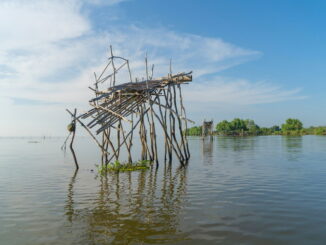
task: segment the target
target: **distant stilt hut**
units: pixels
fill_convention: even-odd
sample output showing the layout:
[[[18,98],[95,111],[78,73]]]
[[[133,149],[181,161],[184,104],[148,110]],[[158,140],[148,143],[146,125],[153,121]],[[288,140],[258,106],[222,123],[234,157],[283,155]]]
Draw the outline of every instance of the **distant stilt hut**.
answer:
[[[209,136],[211,141],[213,139],[212,135],[213,137],[213,120],[209,121],[205,121],[204,119],[202,127],[202,139],[204,140],[206,136]]]

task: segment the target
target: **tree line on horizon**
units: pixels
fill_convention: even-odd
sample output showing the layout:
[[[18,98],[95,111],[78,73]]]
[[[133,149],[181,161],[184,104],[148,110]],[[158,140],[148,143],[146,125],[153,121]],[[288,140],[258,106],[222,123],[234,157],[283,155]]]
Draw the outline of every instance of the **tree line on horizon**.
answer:
[[[235,136],[246,136],[269,135],[326,135],[326,126],[310,127],[304,129],[303,124],[299,119],[292,118],[288,118],[282,126],[276,125],[269,127],[261,127],[256,124],[253,119],[244,119],[236,118],[231,121],[223,120],[216,124],[215,128],[214,135]],[[202,135],[202,126],[194,126],[186,130],[186,136],[198,136]]]

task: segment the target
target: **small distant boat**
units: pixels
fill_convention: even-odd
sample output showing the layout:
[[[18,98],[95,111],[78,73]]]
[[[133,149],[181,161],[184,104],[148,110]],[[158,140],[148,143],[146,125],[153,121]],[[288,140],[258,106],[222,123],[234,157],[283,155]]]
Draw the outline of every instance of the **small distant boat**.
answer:
[[[28,141],[28,143],[41,143],[38,141]]]

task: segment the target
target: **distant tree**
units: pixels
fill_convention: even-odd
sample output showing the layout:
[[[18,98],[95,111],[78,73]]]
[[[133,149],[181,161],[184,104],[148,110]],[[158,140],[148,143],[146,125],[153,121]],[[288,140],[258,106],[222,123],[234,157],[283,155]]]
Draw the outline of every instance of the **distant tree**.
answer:
[[[288,119],[287,119],[285,124],[282,124],[282,131],[294,131],[301,130],[303,127],[303,125],[301,121],[297,119],[290,118]]]
[[[224,120],[222,121],[216,125],[216,128],[217,132],[225,134],[227,134],[231,133],[233,129],[232,130],[232,126],[231,123],[226,120]]]
[[[255,124],[255,122],[254,121],[249,119],[245,120],[239,118],[235,118],[230,122],[226,120],[224,120],[220,122],[216,125],[216,129],[218,133],[222,134],[231,135],[245,135],[249,134],[251,135],[255,135],[259,133],[259,126]]]
[[[250,135],[255,135],[259,134],[259,130],[260,128],[259,126],[255,124],[254,120],[248,119],[244,121],[246,126],[246,130],[248,131]]]
[[[277,125],[275,125],[270,128],[270,129],[272,132],[276,132],[281,131],[281,128]]]
[[[236,132],[237,133],[243,133],[243,132],[248,130],[246,124],[247,123],[243,120],[238,118],[235,118],[231,123],[232,130]]]
[[[262,126],[259,130],[259,135],[270,135],[271,133],[271,128],[263,127]]]
[[[319,135],[326,135],[326,127],[316,127],[314,130],[314,134]]]
[[[300,135],[326,135],[326,126],[320,126],[316,127],[312,126],[308,128],[303,128],[303,124],[299,119],[289,118],[286,121],[281,127],[277,125],[268,128],[266,127],[259,127],[253,120],[249,119],[244,120],[239,118],[236,118],[231,121],[224,120],[220,122],[216,126],[216,130],[218,134],[238,136],[253,135],[291,135],[295,136]],[[199,136],[202,134],[202,126],[196,126],[189,128],[185,131],[186,135]]]
[[[195,127],[188,128],[186,132],[186,135],[191,136],[198,136],[202,134],[202,127],[200,126],[193,126]]]

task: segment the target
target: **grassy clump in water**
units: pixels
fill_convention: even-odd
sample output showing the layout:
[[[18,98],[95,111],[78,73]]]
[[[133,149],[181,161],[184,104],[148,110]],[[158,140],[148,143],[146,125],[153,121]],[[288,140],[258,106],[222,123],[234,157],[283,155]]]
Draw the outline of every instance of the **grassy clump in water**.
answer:
[[[137,162],[131,163],[119,163],[121,162],[117,160],[114,162],[112,162],[102,166],[97,165],[98,169],[98,172],[102,174],[108,171],[113,171],[117,172],[122,171],[131,171],[144,170],[149,169],[152,162],[149,160],[141,160]]]

